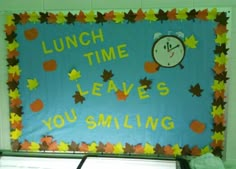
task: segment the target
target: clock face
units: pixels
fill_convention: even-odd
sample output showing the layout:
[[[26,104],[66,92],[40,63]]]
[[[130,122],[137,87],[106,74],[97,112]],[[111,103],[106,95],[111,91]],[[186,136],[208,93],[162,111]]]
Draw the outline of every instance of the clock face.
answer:
[[[184,57],[185,53],[185,46],[183,42],[179,37],[172,35],[167,35],[161,37],[154,42],[152,49],[152,55],[154,60],[160,65],[164,67],[173,67],[179,64],[180,64]]]

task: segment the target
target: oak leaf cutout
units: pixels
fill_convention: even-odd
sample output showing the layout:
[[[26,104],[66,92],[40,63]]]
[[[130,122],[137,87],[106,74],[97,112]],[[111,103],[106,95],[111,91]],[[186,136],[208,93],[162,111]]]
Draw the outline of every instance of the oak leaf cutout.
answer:
[[[50,145],[53,141],[53,137],[51,136],[46,135],[44,136],[40,139],[41,144],[42,143],[44,142],[48,145]]]
[[[168,20],[168,16],[167,15],[168,11],[165,12],[161,9],[159,9],[158,13],[154,15],[159,19],[157,20],[160,20],[162,24],[164,20]]]
[[[197,83],[197,84],[193,86],[191,85],[189,90],[190,94],[191,92],[193,97],[194,96],[200,97],[202,92],[203,92],[203,88],[202,90],[199,84],[200,83]]]
[[[226,70],[224,69],[226,69],[224,64],[222,64],[216,63],[213,69],[213,70],[216,74],[220,74]]]
[[[78,104],[76,103],[81,103],[81,104],[85,101],[85,97],[84,97],[79,93],[81,92],[76,91],[74,95],[73,95],[75,103]]]
[[[48,18],[48,23],[56,23],[57,19],[56,15],[52,13],[50,13],[49,12],[48,16],[47,20]]]
[[[39,144],[40,148],[39,149],[40,151],[44,151],[45,153],[46,149],[47,151],[49,147],[47,143],[45,141],[41,144]]]
[[[18,87],[19,83],[18,81],[12,80],[13,81],[9,81],[7,82],[8,88],[9,89],[14,90]]]
[[[214,118],[214,123],[218,125],[219,124],[225,124],[225,117],[222,115],[216,115]]]
[[[14,25],[9,25],[5,24],[5,30],[4,30],[6,34],[6,35],[10,35],[11,34],[16,30],[16,26]]]
[[[8,65],[9,66],[14,66],[18,64],[19,62],[19,60],[15,58],[9,58],[7,59]]]
[[[213,129],[210,131],[217,132],[221,132],[225,131],[226,128],[222,123],[218,124],[214,123],[213,125]]]
[[[30,17],[27,12],[23,13],[20,13],[20,23],[22,24],[26,24],[28,21]]]
[[[106,82],[111,79],[114,75],[112,72],[112,70],[108,71],[109,70],[104,69],[103,74],[100,76],[102,77],[104,82]]]
[[[217,100],[219,97],[224,98],[225,98],[224,90],[220,90],[222,91],[215,91],[214,96]]]
[[[58,151],[58,146],[56,141],[53,141],[52,143],[48,145],[48,150],[53,151]]]
[[[17,34],[14,32],[10,33],[12,34],[6,35],[6,36],[5,40],[10,43],[14,43],[13,42],[16,38]]]
[[[225,71],[221,72],[223,73],[217,74],[216,74],[214,78],[216,79],[214,80],[223,81],[224,81],[224,83],[228,82],[226,81],[230,79],[227,77],[227,72]]]
[[[165,147],[164,145],[164,151],[165,155],[173,155],[174,153],[174,151],[170,145],[166,145]]]
[[[9,100],[11,101],[10,106],[13,107],[17,107],[21,105],[22,103],[21,99],[20,98],[17,98]]]
[[[145,90],[150,89],[151,89],[152,81],[152,80],[147,79],[147,77],[146,77],[142,79],[140,79],[139,84],[140,82],[141,86],[145,86],[144,90],[145,88]]]
[[[86,152],[88,152],[88,145],[84,142],[82,142],[79,146],[79,151]]]
[[[218,98],[214,98],[213,101],[212,105],[214,106],[218,106],[216,107],[220,106],[224,109],[226,102],[225,103],[224,98],[220,97]]]
[[[218,24],[216,28],[215,29],[215,33],[220,35],[228,32],[226,25]]]
[[[21,106],[14,107],[16,106],[10,108],[11,112],[13,112],[19,116],[21,116],[23,113],[22,109],[23,111],[23,107]]]

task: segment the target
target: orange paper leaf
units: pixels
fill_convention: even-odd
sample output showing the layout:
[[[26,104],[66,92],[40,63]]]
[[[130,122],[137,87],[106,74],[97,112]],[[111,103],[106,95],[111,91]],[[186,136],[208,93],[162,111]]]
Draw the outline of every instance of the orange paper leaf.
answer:
[[[111,12],[105,13],[104,19],[108,21],[111,20],[113,20],[115,16],[114,13],[114,11],[109,11]]]
[[[22,14],[20,14],[21,21],[20,19],[20,22],[22,24],[26,24],[28,22],[29,16],[26,12]]]
[[[48,150],[53,151],[57,151],[58,149],[57,143],[58,142],[54,141],[49,145]]]
[[[166,155],[173,155],[174,151],[170,145],[166,145],[168,146],[164,146],[164,151]]]
[[[216,63],[213,69],[214,70],[216,74],[221,74],[224,70],[225,72],[225,65],[220,65]]]
[[[105,145],[104,149],[106,153],[113,153],[114,149],[114,146],[110,143],[109,142]]]
[[[15,98],[17,99],[11,99],[11,107],[19,107],[22,103],[22,102],[20,98]]]
[[[194,146],[191,151],[191,153],[193,156],[197,156],[201,155],[201,150],[196,146]]]
[[[141,10],[143,9],[139,9],[137,12],[137,14],[135,18],[135,21],[143,20],[145,17],[145,13]]]
[[[8,81],[17,81],[15,82],[19,81],[19,77],[20,78],[18,75],[14,74],[8,74]]]
[[[134,146],[134,153],[139,154],[143,154],[144,152],[144,146],[143,148],[142,144],[137,144],[139,145]]]
[[[21,144],[21,150],[29,150],[29,148],[31,145],[31,143],[26,140]]]
[[[15,48],[13,51],[9,51],[8,49],[8,53],[7,57],[10,59],[18,56],[19,54],[19,53]]]
[[[218,141],[214,140],[211,144],[212,147],[214,148],[219,147],[223,149],[224,145],[223,147],[223,141],[219,140]]]
[[[223,34],[224,33],[228,32],[227,27],[226,29],[226,25],[218,24],[216,28],[215,29],[215,33],[219,35]]]
[[[144,70],[148,73],[153,73],[157,72],[159,68],[159,64],[158,64],[155,62],[145,62],[144,66]]]
[[[171,11],[168,11],[167,16],[169,20],[176,20],[176,9],[172,9]]]
[[[117,98],[119,100],[127,100],[125,99],[129,96],[127,95],[123,92],[124,91],[119,90],[116,92]]]
[[[15,121],[12,125],[11,123],[11,128],[15,129],[22,130],[23,126],[22,127],[22,122],[20,121]]]
[[[5,27],[5,31],[7,35],[9,35],[16,30],[16,29],[15,25],[7,25],[6,23]]]
[[[84,152],[88,152],[88,145],[87,144],[83,142],[83,143],[80,144],[79,149],[80,151]]]
[[[48,23],[56,23],[57,19],[55,14],[51,13],[50,14],[49,12],[48,16],[47,20],[48,18]]]
[[[220,98],[220,97],[224,99],[225,98],[224,91],[224,90],[220,91],[215,91],[214,96],[216,99]]]
[[[84,13],[82,12],[84,11],[80,11],[79,14],[78,16],[77,14],[76,20],[80,22],[85,23],[86,22],[85,19],[86,17]]]
[[[221,124],[225,124],[225,119],[223,115],[215,115],[214,119],[214,123],[218,124],[217,125]]]
[[[51,136],[45,136],[40,139],[41,143],[45,142],[48,146],[49,145],[53,142],[53,137]]]
[[[197,15],[196,14],[196,18],[203,20],[207,20],[208,10],[206,9],[199,11]]]

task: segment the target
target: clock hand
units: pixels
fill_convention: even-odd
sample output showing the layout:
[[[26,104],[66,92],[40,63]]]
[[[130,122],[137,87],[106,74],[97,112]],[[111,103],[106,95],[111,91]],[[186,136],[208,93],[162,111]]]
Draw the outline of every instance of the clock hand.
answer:
[[[170,51],[180,46],[178,45],[180,44],[177,45],[170,49],[168,50]]]
[[[169,52],[170,51],[169,47],[169,43],[167,41],[167,51]]]

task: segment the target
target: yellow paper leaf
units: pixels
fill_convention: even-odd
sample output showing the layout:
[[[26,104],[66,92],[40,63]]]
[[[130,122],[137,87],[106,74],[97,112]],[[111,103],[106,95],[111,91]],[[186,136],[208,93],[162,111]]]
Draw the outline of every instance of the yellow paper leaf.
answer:
[[[33,11],[30,15],[29,13],[29,21],[32,22],[37,23],[35,22],[40,22],[38,13],[34,12]]]
[[[214,84],[212,86],[213,91],[223,91],[225,89],[225,85],[224,81],[222,81],[214,80]]]
[[[94,11],[90,11],[89,13],[85,14],[86,18],[85,16],[85,21],[88,22],[92,23],[95,22],[96,22],[95,17]]]
[[[177,19],[182,20],[186,20],[188,16],[187,13],[188,9],[186,8],[185,8],[181,10],[178,10],[178,12],[176,16]]]
[[[144,153],[147,154],[154,154],[155,153],[154,148],[153,146],[148,143],[145,143],[144,148]]]
[[[17,88],[13,90],[8,91],[10,92],[9,93],[10,98],[15,99],[19,98],[20,96],[18,89]]]
[[[219,107],[216,106],[211,107],[213,108],[212,112],[211,113],[213,117],[223,115],[224,113],[224,108],[223,110],[222,106],[217,106]]]
[[[174,156],[180,156],[182,152],[182,149],[178,146],[180,145],[176,144],[172,147]]]
[[[57,21],[56,19],[56,23],[61,24],[62,24],[66,22],[66,19],[63,13],[61,12],[60,12],[56,15]]]
[[[9,26],[14,25],[14,21],[12,20],[14,20],[14,16],[12,15],[8,15],[6,18],[6,24]]]
[[[80,71],[75,70],[77,69],[72,69],[72,70],[69,74],[68,72],[69,79],[73,81],[74,80],[76,80],[81,77]]]
[[[12,131],[11,131],[10,135],[11,139],[16,140],[21,136],[22,133],[23,132],[17,129],[16,129]]]
[[[31,142],[31,145],[29,146],[29,150],[34,151],[38,151],[40,149],[40,145],[39,144],[35,142]]]
[[[22,119],[20,116],[13,112],[11,112],[10,115],[10,121],[12,125],[13,123],[21,121]]]
[[[193,36],[192,34],[189,38],[185,38],[185,41],[184,42],[187,47],[192,48],[196,48],[196,46],[198,42],[195,38],[194,34]]]
[[[114,149],[113,153],[118,154],[123,154],[124,152],[123,147],[121,143],[116,143],[118,144],[114,145]]]
[[[216,43],[220,44],[227,43],[228,40],[227,35],[228,34],[225,33],[221,34],[217,34],[217,36],[215,40]]]
[[[212,152],[212,150],[208,147],[210,146],[207,146],[202,149],[201,150],[201,155],[206,154]]]
[[[69,145],[64,142],[60,142],[60,144],[58,146],[58,150],[61,151],[68,151],[69,149]]]
[[[151,9],[145,13],[145,20],[152,21],[156,21],[157,20],[157,16],[156,18],[154,10]]]
[[[115,12],[114,14],[114,18],[112,19],[116,22],[114,23],[122,23],[124,20],[124,13],[122,12]]]
[[[217,14],[217,10],[218,9],[214,8],[210,11],[208,11],[208,14],[207,19],[210,20],[214,20],[216,18]]]
[[[36,78],[32,79],[28,79],[27,82],[27,88],[30,90],[36,89],[38,86],[38,82]]]
[[[8,71],[9,74],[18,75],[19,76],[21,72],[21,68],[20,70],[19,65],[14,65],[16,66],[9,66]]]
[[[224,134],[220,132],[214,132],[214,136],[213,134],[212,139],[216,141],[216,142],[221,141],[225,140],[224,139]]]
[[[11,51],[12,51],[18,48],[19,47],[19,43],[18,43],[14,40],[13,42],[8,44],[7,47],[8,50]]]
[[[97,151],[97,144],[96,143],[92,143],[92,144],[88,146],[88,151],[94,153],[98,152]]]
[[[227,56],[223,53],[221,53],[220,56],[215,56],[215,60],[214,61],[220,65],[225,65],[227,62]]]

